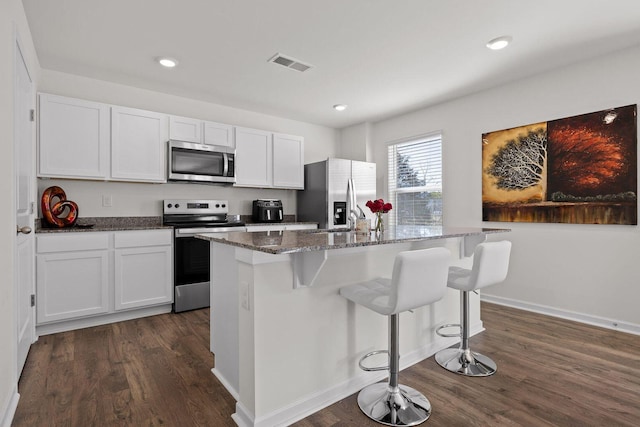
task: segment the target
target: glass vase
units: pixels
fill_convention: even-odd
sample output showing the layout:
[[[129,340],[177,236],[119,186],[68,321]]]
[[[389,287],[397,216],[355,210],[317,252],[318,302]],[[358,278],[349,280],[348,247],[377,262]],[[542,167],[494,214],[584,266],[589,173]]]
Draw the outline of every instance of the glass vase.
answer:
[[[382,212],[377,212],[376,215],[376,220],[375,231],[381,233],[385,232],[384,231],[384,227],[383,214]]]

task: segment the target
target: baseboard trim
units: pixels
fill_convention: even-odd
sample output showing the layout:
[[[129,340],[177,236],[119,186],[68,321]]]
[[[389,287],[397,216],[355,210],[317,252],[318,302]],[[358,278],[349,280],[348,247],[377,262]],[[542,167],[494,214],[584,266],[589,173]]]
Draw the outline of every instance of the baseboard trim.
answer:
[[[215,368],[212,368],[211,371],[213,374],[221,383],[237,402],[239,399],[239,394],[237,390],[233,387],[232,387],[230,383],[220,372],[220,371]]]
[[[385,379],[388,374],[383,371],[372,373],[364,372],[341,383],[303,398],[287,406],[257,418],[240,403],[236,403],[236,412],[231,416],[239,427],[264,427],[287,426],[300,420],[328,406],[357,392],[366,386]],[[452,338],[436,337],[432,343],[401,356],[400,365],[401,370],[420,362],[430,357],[438,351],[451,346],[459,342],[459,338]],[[471,336],[484,331],[482,321],[471,325]]]
[[[544,305],[536,304],[508,298],[482,294],[481,301],[492,303],[515,308],[564,319],[617,331],[623,332],[635,335],[640,335],[640,325],[622,321],[581,313],[556,308]]]
[[[36,327],[36,337],[38,337],[50,334],[102,325],[139,318],[161,314],[171,313],[172,308],[171,304],[155,306],[131,310],[100,315],[89,317],[38,325]]]
[[[13,421],[20,397],[19,393],[17,391],[17,383],[13,389],[11,397],[4,411],[0,425],[0,426],[5,427],[10,427]]]

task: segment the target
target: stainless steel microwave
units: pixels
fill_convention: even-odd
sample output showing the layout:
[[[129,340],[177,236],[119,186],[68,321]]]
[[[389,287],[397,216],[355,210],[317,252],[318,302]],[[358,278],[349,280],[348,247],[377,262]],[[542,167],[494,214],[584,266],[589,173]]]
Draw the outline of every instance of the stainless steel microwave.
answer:
[[[168,157],[168,181],[182,181],[206,183],[235,183],[235,149],[230,147],[218,146],[176,141],[171,140],[168,144],[169,148]]]

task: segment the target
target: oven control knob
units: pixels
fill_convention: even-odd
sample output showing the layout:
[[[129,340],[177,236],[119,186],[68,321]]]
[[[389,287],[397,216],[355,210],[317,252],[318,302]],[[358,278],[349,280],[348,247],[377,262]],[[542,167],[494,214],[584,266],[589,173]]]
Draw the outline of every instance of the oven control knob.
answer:
[[[179,208],[181,206],[179,204],[175,204],[175,208]]]
[[[222,208],[225,208],[226,206],[226,204],[222,204]]]
[[[172,204],[168,204],[167,207],[167,208],[171,208],[172,206]]]
[[[220,204],[216,204],[215,207],[218,208],[220,207]]]

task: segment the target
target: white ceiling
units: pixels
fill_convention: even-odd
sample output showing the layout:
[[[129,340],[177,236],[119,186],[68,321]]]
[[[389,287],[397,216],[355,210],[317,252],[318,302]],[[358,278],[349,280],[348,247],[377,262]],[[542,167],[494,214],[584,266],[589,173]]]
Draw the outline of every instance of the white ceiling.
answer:
[[[614,50],[640,44],[640,0],[151,0],[23,0],[41,67],[338,128],[381,119],[451,99]],[[302,74],[266,61],[279,52],[315,66]],[[503,51],[491,51],[484,46],[489,39],[510,34],[514,42]],[[176,69],[163,69],[153,59],[162,55],[176,57],[180,63]],[[350,107],[344,112],[333,111],[332,104],[345,103]]]

